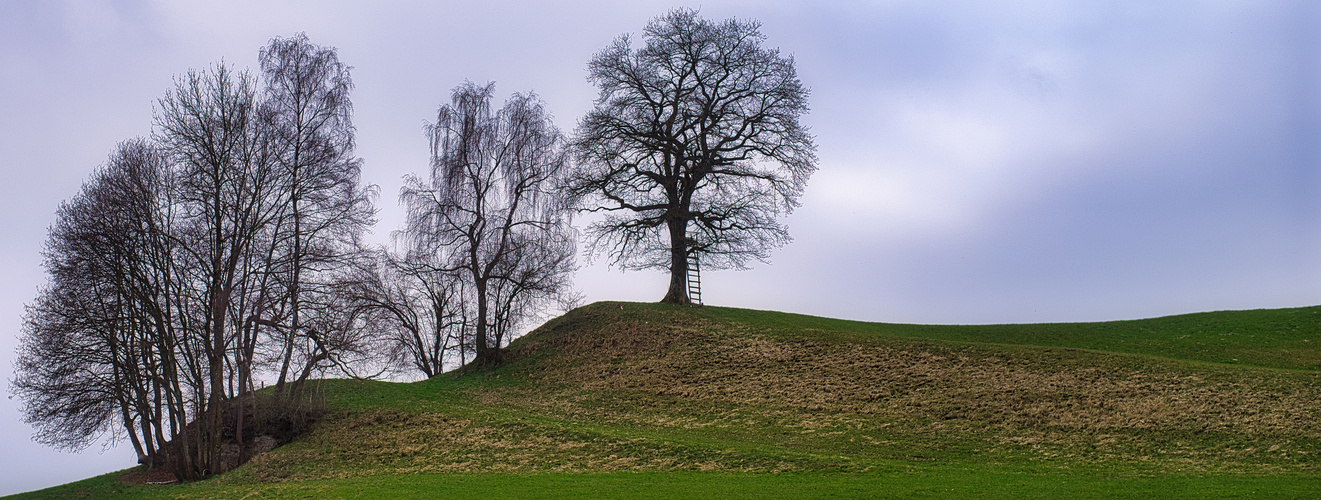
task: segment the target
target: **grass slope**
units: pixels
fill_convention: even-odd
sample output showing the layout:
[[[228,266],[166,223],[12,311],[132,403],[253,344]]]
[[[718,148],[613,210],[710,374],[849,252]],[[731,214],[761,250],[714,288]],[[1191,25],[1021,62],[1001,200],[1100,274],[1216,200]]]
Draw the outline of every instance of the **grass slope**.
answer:
[[[1321,306],[1298,308],[1198,313],[1139,320],[1081,323],[986,325],[913,325],[858,322],[767,311],[713,308],[715,314],[726,319],[751,322],[788,331],[817,330],[960,341],[1078,348],[1110,352],[1148,355],[1167,358],[1304,370],[1321,371]]]
[[[303,439],[263,455],[232,473],[198,483],[173,486],[123,485],[112,474],[21,496],[25,498],[103,497],[162,498],[303,498],[490,497],[544,498],[593,496],[638,498],[821,497],[989,497],[1169,498],[1244,497],[1310,498],[1321,494],[1321,383],[1318,308],[1211,313],[1125,322],[1045,325],[961,326],[890,325],[718,307],[684,308],[652,304],[595,303],[553,320],[511,345],[510,361],[496,370],[408,384],[336,380],[321,385],[333,414]]]

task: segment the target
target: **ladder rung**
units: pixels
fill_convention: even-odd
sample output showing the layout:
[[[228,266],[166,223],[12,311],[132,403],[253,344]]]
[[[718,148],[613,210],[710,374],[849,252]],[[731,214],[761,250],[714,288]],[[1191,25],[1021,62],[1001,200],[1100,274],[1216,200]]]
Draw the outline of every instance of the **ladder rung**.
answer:
[[[687,259],[688,267],[687,280],[689,300],[694,303],[700,305],[702,304],[701,297],[700,272],[700,262],[697,255],[689,255]]]

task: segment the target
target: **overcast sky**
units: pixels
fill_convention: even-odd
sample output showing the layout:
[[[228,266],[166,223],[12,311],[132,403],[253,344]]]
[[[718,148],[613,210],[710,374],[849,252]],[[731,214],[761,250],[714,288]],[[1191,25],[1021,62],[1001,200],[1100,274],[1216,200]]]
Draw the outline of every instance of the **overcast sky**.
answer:
[[[591,105],[596,91],[585,81],[587,60],[620,34],[640,31],[649,19],[677,6],[697,7],[706,19],[757,18],[770,45],[795,56],[800,79],[813,90],[806,122],[817,137],[820,165],[788,225],[795,241],[749,271],[705,273],[704,300],[714,304],[887,322],[976,323],[1113,320],[1212,310],[1301,306],[1321,303],[1321,197],[1321,9],[1313,2],[1046,1],[1002,2],[881,1],[831,4],[810,1],[596,2],[213,2],[75,2],[0,0],[0,299],[0,367],[10,380],[23,309],[44,279],[40,251],[59,202],[71,197],[120,140],[151,134],[152,105],[185,71],[222,61],[240,68],[254,67],[258,49],[271,38],[305,31],[314,43],[337,47],[342,60],[355,67],[355,121],[364,181],[382,188],[374,240],[384,242],[402,219],[396,199],[403,174],[424,172],[428,152],[422,126],[462,80],[496,81],[498,96],[531,89],[541,94],[566,132]],[[12,399],[0,403],[0,495],[42,487],[134,465],[129,449],[63,454],[34,445]],[[585,262],[576,281],[589,300],[657,301],[668,280],[659,272],[621,272]]]

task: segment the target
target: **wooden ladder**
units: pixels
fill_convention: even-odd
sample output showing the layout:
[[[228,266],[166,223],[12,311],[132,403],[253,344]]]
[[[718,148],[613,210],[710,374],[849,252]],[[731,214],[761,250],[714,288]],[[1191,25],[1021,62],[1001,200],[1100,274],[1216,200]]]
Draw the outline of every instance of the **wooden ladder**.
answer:
[[[690,254],[688,258],[687,283],[690,302],[697,305],[702,305],[700,277],[700,265],[699,260],[696,254]]]

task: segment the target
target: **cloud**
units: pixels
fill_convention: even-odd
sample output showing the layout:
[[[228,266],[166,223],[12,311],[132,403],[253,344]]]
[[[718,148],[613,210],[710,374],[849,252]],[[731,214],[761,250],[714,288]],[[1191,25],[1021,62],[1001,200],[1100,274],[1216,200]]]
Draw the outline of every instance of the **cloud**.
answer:
[[[1310,1],[1246,2],[798,2],[703,2],[700,12],[709,19],[736,16],[761,20],[769,44],[795,56],[800,77],[813,89],[807,122],[817,136],[821,163],[789,225],[796,240],[750,271],[708,273],[703,292],[710,303],[872,320],[969,323],[1114,319],[1213,309],[1305,305],[1321,297],[1321,140],[1321,7]],[[355,71],[355,114],[364,180],[382,185],[380,242],[401,222],[394,197],[404,173],[424,171],[427,149],[421,126],[462,79],[496,80],[501,94],[536,89],[568,132],[596,95],[584,78],[586,61],[618,34],[639,32],[649,18],[675,6],[666,2],[244,2],[208,4],[171,2],[4,2],[0,11],[0,167],[8,178],[0,194],[4,247],[8,360],[22,307],[41,282],[40,246],[59,200],[67,199],[119,141],[150,132],[152,102],[171,86],[171,76],[218,61],[252,68],[258,48],[270,38],[306,31],[314,42],[336,46]],[[598,262],[577,275],[590,300],[656,300],[663,292],[663,274],[613,272]],[[65,455],[37,459],[35,452],[4,468],[25,477],[70,461]],[[7,436],[27,433],[8,411]]]
[[[1318,113],[1311,103],[1318,89],[1299,92],[1298,67],[1314,63],[1295,55],[1294,10],[1289,4],[1070,7],[950,11],[911,3],[896,3],[883,20],[825,12],[803,23],[831,27],[830,35],[797,52],[814,91],[812,124],[820,140],[822,165],[790,225],[798,241],[775,255],[775,264],[742,277],[720,278],[730,290],[755,290],[753,298],[740,302],[877,320],[976,322],[1111,319],[1208,309],[1302,305],[1317,300],[1318,258],[1316,204],[1316,141],[1306,132]]]

